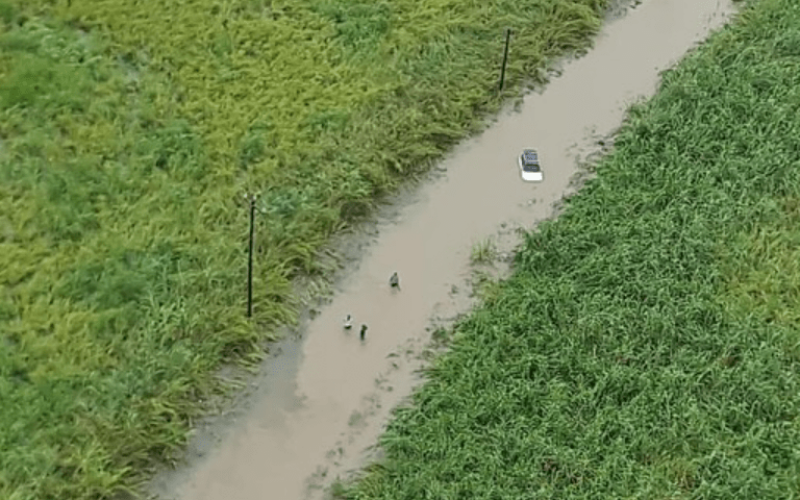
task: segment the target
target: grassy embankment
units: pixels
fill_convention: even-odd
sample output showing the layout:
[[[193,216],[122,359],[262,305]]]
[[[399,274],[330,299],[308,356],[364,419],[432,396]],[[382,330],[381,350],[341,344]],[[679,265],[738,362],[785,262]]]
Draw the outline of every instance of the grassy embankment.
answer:
[[[493,97],[506,25],[516,29],[508,75],[512,86],[560,52],[586,45],[598,27],[605,0],[429,1],[356,2],[340,0],[144,2],[112,0],[1,0],[0,5],[0,485],[0,499],[101,498],[139,478],[154,458],[166,458],[182,443],[202,397],[225,388],[209,375],[223,361],[253,362],[274,324],[294,319],[290,281],[298,272],[321,273],[313,255],[333,231],[366,211],[375,198],[419,170],[451,144],[480,125],[480,113],[498,107]],[[242,194],[261,191],[254,322],[243,319],[246,217]]]
[[[749,4],[736,25],[722,31],[665,76],[659,92],[650,102],[633,107],[613,151],[598,167],[599,176],[569,201],[565,214],[528,235],[518,255],[516,273],[478,310],[454,329],[451,351],[438,360],[410,407],[399,411],[382,441],[388,455],[347,492],[348,498],[407,500],[438,499],[784,499],[800,497],[800,164],[800,3],[793,0],[763,0]]]

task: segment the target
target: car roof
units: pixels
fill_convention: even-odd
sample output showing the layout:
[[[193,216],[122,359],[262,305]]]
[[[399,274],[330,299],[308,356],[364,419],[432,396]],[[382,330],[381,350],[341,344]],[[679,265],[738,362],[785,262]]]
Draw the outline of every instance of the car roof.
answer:
[[[538,154],[536,150],[527,149],[523,151],[522,156],[525,163],[532,164],[538,164]]]

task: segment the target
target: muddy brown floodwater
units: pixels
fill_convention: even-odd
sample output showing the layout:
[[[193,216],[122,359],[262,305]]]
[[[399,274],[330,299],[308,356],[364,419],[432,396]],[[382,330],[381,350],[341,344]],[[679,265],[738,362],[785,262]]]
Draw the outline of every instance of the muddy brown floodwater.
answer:
[[[344,278],[339,291],[306,326],[302,339],[282,342],[282,353],[266,360],[258,389],[250,395],[247,410],[220,432],[217,443],[211,430],[201,430],[191,443],[196,455],[185,465],[156,477],[151,489],[162,499],[186,500],[302,500],[323,496],[323,487],[365,464],[392,411],[419,381],[420,353],[430,339],[429,329],[433,320],[450,318],[467,311],[473,302],[464,292],[471,276],[470,251],[477,242],[493,237],[500,252],[510,252],[519,241],[515,228],[529,227],[553,214],[553,205],[570,192],[581,161],[599,150],[598,140],[610,137],[623,120],[625,109],[635,100],[653,94],[660,74],[734,13],[731,2],[720,0],[648,0],[616,20],[609,21],[586,56],[565,65],[562,76],[552,80],[543,92],[528,95],[517,112],[505,112],[481,135],[462,144],[440,165],[446,173],[414,190],[412,202],[398,209],[396,216],[379,223],[379,233],[350,274]],[[516,160],[522,148],[538,147],[545,177],[541,184],[522,183]],[[387,281],[394,271],[399,272],[401,290],[392,292]],[[353,314],[354,328],[346,333],[341,324],[347,313]],[[361,323],[370,326],[364,343],[357,337]]]

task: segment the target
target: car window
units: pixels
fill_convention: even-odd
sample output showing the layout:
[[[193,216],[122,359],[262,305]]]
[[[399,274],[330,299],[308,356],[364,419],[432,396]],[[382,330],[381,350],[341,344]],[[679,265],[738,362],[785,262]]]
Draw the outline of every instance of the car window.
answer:
[[[534,151],[524,151],[522,155],[523,161],[523,163],[528,164],[538,164],[538,154]]]

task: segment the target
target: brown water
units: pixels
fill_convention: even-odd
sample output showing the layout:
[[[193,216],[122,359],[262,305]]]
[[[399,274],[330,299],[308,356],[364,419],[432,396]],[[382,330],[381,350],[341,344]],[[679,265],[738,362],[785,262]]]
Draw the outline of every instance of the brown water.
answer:
[[[390,410],[409,394],[419,379],[415,371],[422,363],[417,356],[431,336],[426,330],[432,320],[467,311],[472,301],[463,293],[452,293],[454,284],[463,290],[470,275],[469,256],[474,243],[493,236],[502,252],[511,250],[518,240],[513,228],[529,227],[552,214],[553,204],[569,192],[571,179],[579,171],[578,160],[597,150],[598,139],[609,136],[620,124],[628,104],[655,91],[659,72],[673,65],[688,49],[722,24],[733,10],[729,0],[648,0],[618,20],[608,23],[587,56],[566,65],[562,76],[552,81],[543,93],[527,96],[519,113],[506,113],[482,135],[461,145],[442,164],[447,174],[415,191],[413,203],[406,203],[396,219],[379,224],[379,236],[366,249],[358,267],[344,280],[340,291],[309,324],[302,341],[283,342],[283,353],[266,361],[263,382],[246,410],[216,447],[206,441],[212,437],[206,430],[198,435],[194,448],[208,448],[207,455],[157,480],[154,487],[163,497],[185,500],[299,500],[322,496],[319,487],[362,465],[387,422]],[[516,159],[523,147],[538,147],[546,180],[530,185],[520,180]],[[393,271],[399,272],[402,290],[393,294],[387,282]],[[354,316],[354,328],[346,333],[340,325],[347,312]],[[369,326],[365,343],[358,340],[358,330],[363,322]]]

